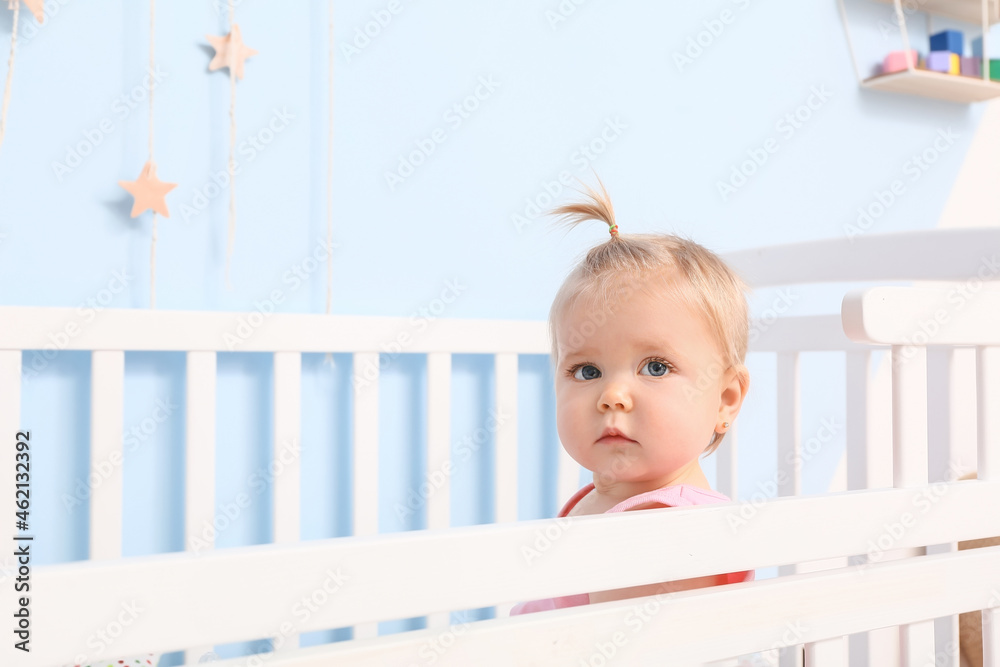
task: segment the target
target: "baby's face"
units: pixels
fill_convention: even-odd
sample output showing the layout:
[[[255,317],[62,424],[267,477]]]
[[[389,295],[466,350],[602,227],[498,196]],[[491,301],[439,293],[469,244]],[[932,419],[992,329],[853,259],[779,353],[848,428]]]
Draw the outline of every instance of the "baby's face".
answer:
[[[670,477],[697,458],[708,445],[717,426],[721,425],[720,412],[725,362],[705,318],[672,299],[637,292],[615,304],[603,316],[593,301],[581,299],[566,309],[556,326],[559,354],[555,383],[558,433],[567,452],[586,469],[599,473],[606,482],[672,481]],[[628,440],[601,439],[606,427],[618,429]]]

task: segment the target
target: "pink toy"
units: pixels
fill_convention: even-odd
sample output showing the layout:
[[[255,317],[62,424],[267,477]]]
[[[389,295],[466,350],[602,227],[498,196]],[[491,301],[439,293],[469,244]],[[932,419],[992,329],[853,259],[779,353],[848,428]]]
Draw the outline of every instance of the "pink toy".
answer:
[[[901,50],[890,52],[885,58],[882,67],[882,73],[886,74],[901,71],[908,69],[906,51]],[[914,48],[909,51],[911,58],[913,68],[919,67],[919,54]]]

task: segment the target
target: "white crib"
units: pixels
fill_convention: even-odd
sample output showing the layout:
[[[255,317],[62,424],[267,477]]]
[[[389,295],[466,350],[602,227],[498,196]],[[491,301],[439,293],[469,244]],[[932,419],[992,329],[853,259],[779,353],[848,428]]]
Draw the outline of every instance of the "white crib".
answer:
[[[957,613],[982,609],[985,664],[1000,667],[1000,547],[956,551],[957,541],[1000,535],[1000,291],[982,287],[959,308],[943,286],[877,287],[851,292],[844,298],[842,315],[785,317],[756,326],[751,350],[777,353],[778,498],[679,509],[517,522],[516,446],[518,354],[548,354],[545,322],[441,320],[418,334],[402,318],[276,314],[256,320],[244,313],[108,310],[69,337],[64,349],[92,351],[91,461],[122,455],[124,352],[183,351],[187,354],[185,523],[189,552],[122,559],[122,488],[120,472],[95,489],[90,501],[91,560],[31,568],[31,653],[14,650],[8,633],[0,660],[3,665],[46,667],[144,652],[185,650],[190,664],[217,644],[271,637],[277,650],[222,662],[226,666],[320,667],[329,665],[696,665],[781,648],[783,665],[957,665]],[[274,478],[274,544],[230,549],[190,549],[214,514],[216,355],[231,350],[224,336],[241,316],[253,330],[238,349],[274,353],[274,443],[299,443],[302,353],[346,352],[353,355],[354,537],[300,542],[299,458],[282,462],[283,472]],[[427,530],[377,535],[378,350],[396,340],[406,352],[427,354],[428,472],[446,468],[450,445],[451,354],[486,353],[495,356],[496,524],[450,528],[448,478],[426,501]],[[953,230],[865,236],[731,253],[727,258],[753,287],[833,282],[997,280],[1000,230]],[[799,427],[799,354],[823,349],[845,352],[848,394],[846,473],[828,493],[801,497]],[[0,307],[0,424],[7,439],[19,429],[22,350],[44,349],[51,332],[62,331],[75,312],[64,308]],[[522,616],[506,617],[514,601],[778,566],[778,578]],[[959,367],[975,354],[978,481],[944,481],[956,440],[955,408],[963,401]],[[143,609],[104,652],[92,650],[93,619],[114,618],[129,603]],[[732,433],[717,453],[717,490],[737,499],[737,433]],[[298,648],[298,634],[353,626],[353,640]],[[377,621],[427,615],[427,629],[377,637]],[[578,488],[578,468],[568,457],[560,461],[557,483],[560,504]],[[450,625],[449,611],[497,606],[497,619]],[[882,399],[890,395],[886,373],[873,375],[873,352],[887,349],[891,358],[891,411]],[[18,595],[12,593],[16,567],[3,569],[4,615],[12,619]],[[308,595],[314,607],[293,613],[295,603]],[[951,617],[944,631],[935,633],[934,618]],[[628,567],[607,567],[630,553]]]

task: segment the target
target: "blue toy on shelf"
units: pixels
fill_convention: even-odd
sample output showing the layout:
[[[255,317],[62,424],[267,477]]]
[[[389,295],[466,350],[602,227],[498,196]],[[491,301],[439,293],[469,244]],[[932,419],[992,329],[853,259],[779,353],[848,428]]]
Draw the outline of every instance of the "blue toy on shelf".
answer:
[[[957,54],[960,57],[964,55],[963,44],[963,32],[956,30],[945,30],[932,35],[930,39],[930,51],[934,52],[945,51]]]

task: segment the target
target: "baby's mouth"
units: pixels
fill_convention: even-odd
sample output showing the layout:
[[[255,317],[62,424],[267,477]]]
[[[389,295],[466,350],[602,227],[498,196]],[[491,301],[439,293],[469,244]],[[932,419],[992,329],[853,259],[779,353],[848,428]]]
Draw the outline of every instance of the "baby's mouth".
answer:
[[[598,444],[611,445],[621,445],[636,444],[636,441],[619,436],[606,436],[597,441]]]

